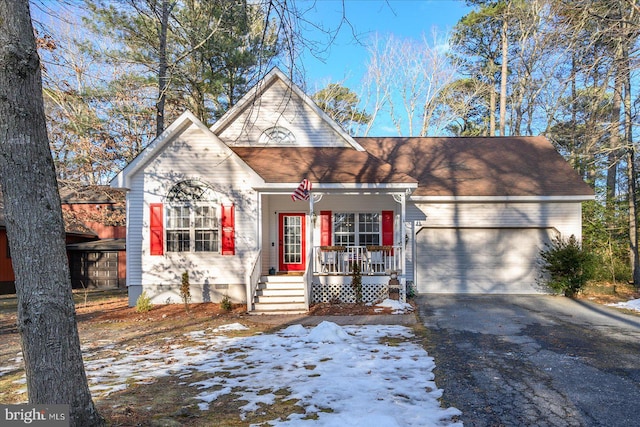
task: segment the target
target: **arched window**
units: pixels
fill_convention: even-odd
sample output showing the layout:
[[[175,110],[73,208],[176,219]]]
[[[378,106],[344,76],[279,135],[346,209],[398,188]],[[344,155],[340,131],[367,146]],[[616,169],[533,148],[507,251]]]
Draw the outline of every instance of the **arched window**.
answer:
[[[216,194],[207,184],[196,180],[186,180],[175,184],[168,193],[166,201],[166,252],[218,252],[220,247],[218,211],[220,203]]]
[[[275,126],[264,131],[260,137],[259,142],[263,144],[284,145],[291,145],[295,143],[295,137],[292,132],[285,128],[280,126]]]

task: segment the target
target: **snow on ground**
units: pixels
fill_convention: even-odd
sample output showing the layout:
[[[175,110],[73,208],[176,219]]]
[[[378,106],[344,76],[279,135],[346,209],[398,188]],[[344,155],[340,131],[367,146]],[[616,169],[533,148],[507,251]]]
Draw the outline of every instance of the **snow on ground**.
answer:
[[[97,399],[125,389],[132,383],[152,383],[155,378],[172,375],[194,387],[194,397],[201,402],[199,406],[202,411],[209,411],[209,404],[219,397],[233,392],[241,394],[238,400],[248,402],[241,410],[241,416],[260,409],[260,404],[269,405],[275,402],[277,392],[289,391],[288,399],[296,399],[306,414],[283,414],[282,419],[270,421],[272,426],[346,426],[361,427],[380,426],[389,427],[462,426],[451,418],[461,413],[456,408],[441,408],[438,400],[443,393],[434,383],[434,361],[419,344],[411,342],[413,335],[410,328],[394,325],[339,326],[334,323],[325,321],[313,328],[294,325],[275,333],[241,337],[225,336],[230,331],[241,331],[249,329],[238,323],[187,333],[182,340],[167,339],[163,345],[142,347],[122,346],[106,343],[99,352],[84,351],[86,371],[93,397]],[[197,373],[200,380],[190,382],[190,377]],[[202,380],[202,374],[210,374],[209,378]]]
[[[200,409],[207,412],[210,403],[220,396],[241,389],[238,400],[249,401],[242,409],[242,414],[258,410],[260,405],[274,403],[278,391],[289,390],[288,399],[296,399],[305,410],[306,414],[283,414],[283,419],[270,422],[275,426],[296,426],[303,425],[326,426],[447,426],[462,425],[450,419],[461,412],[454,408],[441,408],[438,400],[443,392],[435,385],[433,372],[434,362],[420,345],[404,340],[413,338],[411,330],[403,326],[368,325],[342,327],[326,321],[313,328],[294,325],[273,334],[263,334],[246,337],[227,337],[224,332],[247,329],[238,323],[186,334],[191,344],[187,347],[169,342],[161,348],[112,348],[113,357],[107,358],[89,354],[85,355],[87,374],[94,399],[124,389],[133,381],[147,382],[156,377],[175,375],[194,387],[194,395],[200,402]],[[190,383],[189,378],[193,373],[210,374],[210,378]],[[316,414],[317,419],[301,419]]]
[[[640,299],[633,299],[635,300],[631,300],[624,302],[615,303],[613,304],[608,304],[611,306],[620,308],[624,308],[632,310],[639,311],[640,313]]]
[[[375,307],[380,307],[380,312],[385,308],[389,308],[392,310],[392,314],[405,314],[414,310],[412,305],[398,300],[386,299],[384,301],[376,305]]]

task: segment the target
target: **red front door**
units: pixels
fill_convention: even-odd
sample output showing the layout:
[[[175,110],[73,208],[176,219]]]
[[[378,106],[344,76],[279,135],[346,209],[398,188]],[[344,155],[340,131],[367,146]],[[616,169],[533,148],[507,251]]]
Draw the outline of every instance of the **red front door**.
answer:
[[[305,267],[305,213],[279,213],[279,271],[285,272],[294,271],[304,271]]]

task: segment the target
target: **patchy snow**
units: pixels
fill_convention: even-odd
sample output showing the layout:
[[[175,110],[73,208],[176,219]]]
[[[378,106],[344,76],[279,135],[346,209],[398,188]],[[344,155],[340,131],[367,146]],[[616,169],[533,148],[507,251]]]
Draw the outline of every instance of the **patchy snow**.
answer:
[[[241,408],[241,418],[253,411],[261,411],[261,405],[270,405],[285,394],[287,399],[295,399],[304,410],[303,414],[282,414],[281,418],[270,421],[270,425],[287,427],[304,425],[369,427],[374,426],[462,426],[453,417],[462,414],[455,408],[441,408],[439,400],[443,392],[434,383],[434,361],[419,344],[412,342],[414,335],[409,327],[393,325],[342,326],[325,321],[313,328],[294,324],[275,333],[240,337],[227,336],[228,331],[241,331],[249,329],[238,323],[188,333],[183,336],[189,340],[168,340],[157,346],[133,347],[111,346],[108,356],[99,352],[85,353],[86,371],[92,393],[96,399],[124,390],[132,383],[152,383],[155,378],[172,375],[192,386],[201,411],[208,411],[211,403],[221,396],[233,393],[241,395],[236,399],[249,402]],[[196,373],[198,381],[189,378]],[[399,305],[398,310],[407,309]]]
[[[215,329],[213,329],[213,332],[226,331],[238,331],[249,330],[249,328],[239,323],[234,323],[232,324],[222,325],[219,327]]]
[[[290,392],[286,399],[295,399],[304,410],[305,414],[283,414],[283,418],[271,421],[272,426],[293,426],[304,425],[327,426],[345,425],[352,426],[453,426],[462,424],[451,419],[461,412],[454,408],[441,408],[439,402],[442,392],[435,384],[433,372],[434,363],[421,346],[410,341],[413,336],[411,329],[403,326],[370,325],[342,327],[326,321],[313,328],[292,325],[274,334],[264,334],[246,337],[227,337],[223,331],[248,329],[239,323],[187,334],[191,343],[189,347],[172,346],[118,349],[119,356],[86,361],[86,368],[92,392],[95,398],[122,390],[133,381],[146,383],[156,377],[175,375],[194,387],[194,394],[202,411],[209,411],[209,404],[219,397],[233,392],[241,394],[238,400],[246,400],[241,416],[275,402],[278,390]],[[196,372],[200,380],[189,383],[189,377]],[[202,373],[209,374],[209,378],[202,380]],[[317,419],[307,419],[311,414]]]
[[[621,302],[612,304],[607,304],[614,307],[615,307],[628,309],[638,311],[640,312],[640,299],[633,299],[635,300],[630,300],[625,302]]]
[[[401,301],[389,299],[385,299],[384,301],[376,305],[376,307],[386,308],[390,308],[392,310],[392,314],[405,314],[413,311],[413,307],[411,304],[405,303]]]

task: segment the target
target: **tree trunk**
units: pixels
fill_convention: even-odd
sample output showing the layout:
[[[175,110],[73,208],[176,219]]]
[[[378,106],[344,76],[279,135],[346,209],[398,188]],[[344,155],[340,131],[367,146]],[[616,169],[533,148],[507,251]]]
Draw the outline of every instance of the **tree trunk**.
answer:
[[[500,121],[499,126],[500,132],[500,136],[505,136],[506,122],[506,103],[508,63],[508,37],[507,39],[508,26],[507,17],[503,16],[502,39],[502,56],[501,77],[500,100]]]
[[[635,155],[635,148],[631,145],[627,150],[627,160],[628,164],[627,173],[629,182],[628,187],[629,231],[629,242],[630,262],[632,273],[632,278],[633,282],[636,287],[640,287],[640,253],[638,247],[638,242],[639,238],[637,224],[638,224],[637,211],[636,182]]]
[[[495,81],[496,80],[492,79],[491,89],[490,93],[489,110],[490,118],[489,116],[490,121],[489,126],[489,136],[495,136],[496,128],[495,118],[496,108],[496,100]]]
[[[638,247],[638,228],[636,180],[635,157],[635,145],[633,139],[633,119],[631,109],[631,75],[628,40],[627,36],[628,32],[628,25],[626,21],[622,19],[621,23],[623,39],[621,52],[622,54],[622,59],[621,63],[624,87],[623,98],[624,112],[625,145],[627,155],[628,201],[629,216],[628,220],[629,226],[629,239],[630,261],[633,282],[636,286],[640,286],[640,255]],[[628,21],[632,21],[631,16]],[[633,16],[633,9],[631,13]]]
[[[65,238],[60,201],[45,123],[40,66],[29,9],[29,2],[18,0],[0,0],[0,127],[2,134],[0,141],[0,183],[4,195],[6,224],[15,275],[18,305],[18,329],[20,334],[26,374],[29,402],[33,404],[70,404],[71,426],[89,426],[102,425],[103,421],[94,407],[86,379],[76,322],[65,243]]]
[[[168,86],[167,69],[167,42],[168,20],[170,11],[168,2],[170,0],[162,0],[162,6],[160,19],[159,62],[158,78],[159,90],[158,100],[156,106],[157,117],[156,120],[156,136],[159,136],[164,130],[164,113],[166,98],[166,94]]]
[[[620,119],[623,83],[620,73],[622,72],[619,65],[615,72],[613,98],[612,99],[611,120],[609,146],[609,152],[607,156],[606,191],[606,197],[607,209],[612,212],[615,207],[615,202],[617,181],[618,151],[620,148]],[[615,63],[621,62],[616,60]]]

